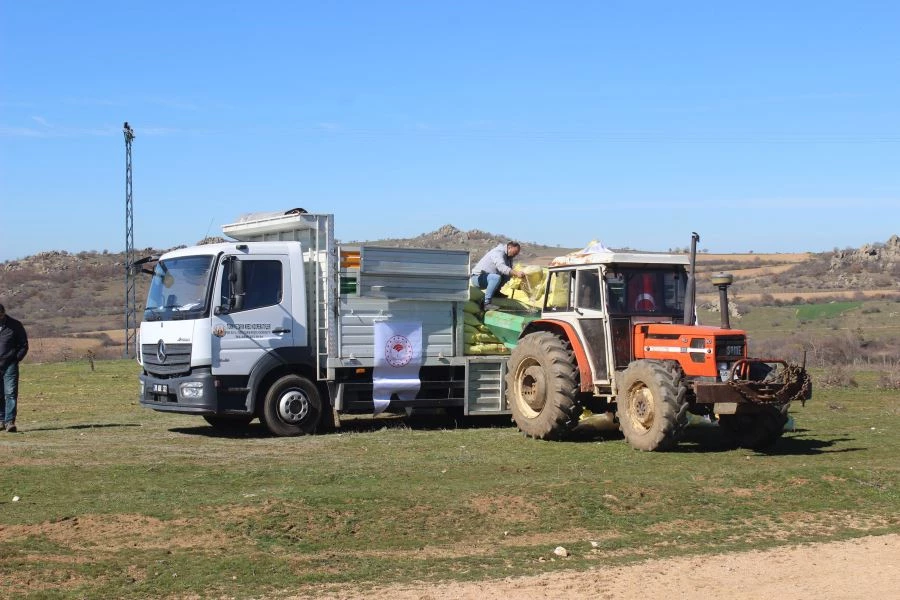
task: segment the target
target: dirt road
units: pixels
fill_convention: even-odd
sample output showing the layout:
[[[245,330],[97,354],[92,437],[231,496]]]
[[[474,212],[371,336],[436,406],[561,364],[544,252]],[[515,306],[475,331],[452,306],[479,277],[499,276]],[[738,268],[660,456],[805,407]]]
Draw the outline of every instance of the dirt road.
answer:
[[[720,598],[732,600],[771,600],[775,598],[789,598],[793,600],[847,600],[900,597],[900,534],[860,538],[847,541],[782,547],[764,551],[756,551],[699,557],[653,560],[629,566],[580,572],[562,572],[546,576],[439,585],[392,586],[362,591],[345,590],[335,594],[316,594],[342,600],[372,599],[411,600],[565,599],[666,600]]]

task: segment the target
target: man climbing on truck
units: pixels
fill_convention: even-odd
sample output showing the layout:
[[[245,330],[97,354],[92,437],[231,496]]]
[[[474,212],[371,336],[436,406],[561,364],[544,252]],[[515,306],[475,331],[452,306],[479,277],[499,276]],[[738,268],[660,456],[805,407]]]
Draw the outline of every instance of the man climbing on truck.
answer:
[[[472,285],[485,290],[485,295],[483,305],[485,311],[499,309],[492,302],[494,296],[498,294],[497,290],[501,287],[512,277],[523,277],[525,273],[513,267],[513,260],[520,252],[521,248],[519,242],[510,241],[505,244],[501,243],[486,253],[473,268],[471,278]]]

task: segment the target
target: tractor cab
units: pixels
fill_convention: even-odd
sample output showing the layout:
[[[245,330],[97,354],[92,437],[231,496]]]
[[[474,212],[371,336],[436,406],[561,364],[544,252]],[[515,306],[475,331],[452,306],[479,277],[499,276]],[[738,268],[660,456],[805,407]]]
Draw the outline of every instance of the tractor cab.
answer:
[[[582,390],[613,396],[613,374],[616,369],[624,369],[633,359],[633,333],[637,324],[670,324],[683,322],[687,277],[685,256],[624,253],[604,253],[597,262],[552,267],[549,271],[541,319],[530,324],[523,334],[542,328],[566,327],[581,343],[584,360],[590,364],[591,381],[581,381]]]

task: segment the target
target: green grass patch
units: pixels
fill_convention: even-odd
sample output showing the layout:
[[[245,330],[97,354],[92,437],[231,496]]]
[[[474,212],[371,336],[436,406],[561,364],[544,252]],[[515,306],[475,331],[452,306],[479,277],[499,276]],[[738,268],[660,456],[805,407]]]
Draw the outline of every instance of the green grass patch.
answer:
[[[860,308],[863,303],[859,301],[848,301],[844,302],[831,302],[823,304],[807,304],[796,306],[797,317],[801,320],[811,320],[835,318],[842,315],[846,312]]]
[[[900,449],[900,393],[876,390],[876,375],[860,373],[858,389],[818,391],[808,406],[792,408],[797,427],[765,454],[727,448],[715,428],[693,427],[675,452],[646,454],[633,451],[616,433],[555,444],[526,439],[511,426],[446,429],[411,428],[396,420],[360,421],[332,435],[285,439],[268,437],[259,424],[240,436],[219,436],[199,418],[150,412],[137,406],[137,368],[132,361],[108,361],[91,371],[86,362],[23,366],[18,433],[0,435],[0,585],[25,597],[274,597],[332,586],[513,576],[569,568],[581,569],[679,554],[699,554],[900,531],[897,459]],[[557,544],[573,554],[567,560],[550,560]]]

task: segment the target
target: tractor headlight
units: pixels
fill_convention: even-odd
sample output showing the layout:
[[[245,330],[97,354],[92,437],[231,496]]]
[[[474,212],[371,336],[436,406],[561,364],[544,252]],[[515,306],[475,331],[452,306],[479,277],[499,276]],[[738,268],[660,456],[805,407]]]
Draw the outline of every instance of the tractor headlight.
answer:
[[[719,377],[722,382],[726,382],[728,380],[729,372],[729,367],[728,363],[722,362],[717,363]]]

